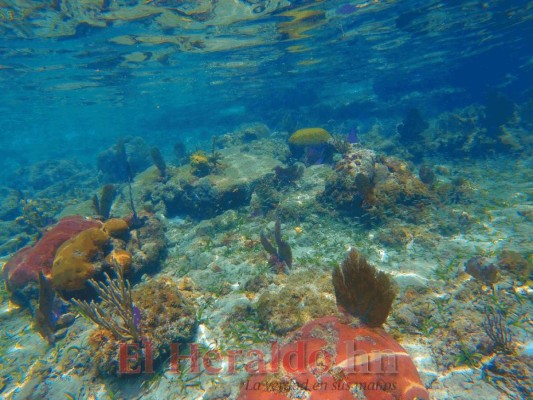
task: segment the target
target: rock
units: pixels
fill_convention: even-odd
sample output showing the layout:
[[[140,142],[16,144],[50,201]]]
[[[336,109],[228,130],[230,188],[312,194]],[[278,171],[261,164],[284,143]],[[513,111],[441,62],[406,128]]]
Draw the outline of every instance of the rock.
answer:
[[[30,188],[35,191],[39,191],[61,182],[66,181],[79,174],[84,170],[83,166],[78,162],[73,160],[47,160],[22,168],[17,173],[20,179],[17,179],[17,188]]]
[[[282,288],[277,290],[269,290],[263,293],[259,298],[256,305],[258,315],[262,324],[269,327],[276,333],[282,335],[287,333],[303,325],[316,318],[336,313],[336,306],[333,294],[333,289],[331,285],[329,275],[325,275],[321,277],[314,276],[314,281],[299,274],[288,276],[288,280]]]
[[[221,160],[222,166],[218,172],[198,179],[192,179],[187,166],[179,168],[178,173],[166,183],[165,196],[160,196],[161,200],[165,203],[168,216],[187,214],[199,219],[210,218],[230,209],[235,209],[249,204],[255,186],[266,174],[270,173],[274,167],[281,165],[281,162],[268,155],[254,154],[248,154],[237,151],[233,148],[227,151],[221,151],[222,156]],[[168,193],[170,188],[173,193]]]
[[[22,210],[19,203],[22,198],[22,194],[18,191],[13,189],[5,188],[0,188],[0,220],[5,221],[9,221],[13,220],[18,217],[22,214]]]
[[[396,212],[393,217],[398,218],[399,205],[405,206],[404,216],[412,218],[414,213],[409,213],[407,207],[416,206],[419,212],[423,201],[428,201],[432,198],[428,187],[410,171],[406,162],[394,157],[379,157],[371,150],[360,148],[353,148],[337,163],[334,174],[326,180],[325,191],[318,197],[322,201],[332,205],[337,209],[354,216],[363,217],[369,222],[384,220],[393,208]]]
[[[142,274],[152,272],[158,269],[166,254],[166,241],[164,227],[160,220],[154,214],[144,213],[139,215],[141,222],[141,226],[130,231],[130,237],[126,244],[125,248],[131,255],[132,274]]]

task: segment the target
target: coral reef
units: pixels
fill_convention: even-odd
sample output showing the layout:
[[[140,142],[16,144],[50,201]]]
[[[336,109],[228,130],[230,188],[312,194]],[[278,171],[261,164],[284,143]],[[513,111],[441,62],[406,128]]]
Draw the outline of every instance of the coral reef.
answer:
[[[425,164],[420,167],[419,172],[419,177],[421,181],[427,185],[431,185],[435,182],[436,178],[436,175],[433,169],[429,166]]]
[[[357,149],[350,152],[340,161],[336,164],[335,173],[326,182],[324,193],[319,197],[324,201],[328,203],[332,202],[336,208],[349,212],[351,214],[359,216],[363,214],[363,208],[369,207],[363,204],[364,199],[363,194],[359,193],[355,180],[356,176],[361,175],[365,176],[369,182],[373,182],[375,171],[376,156],[373,151],[365,149]]]
[[[45,228],[54,222],[54,215],[57,210],[57,208],[53,201],[46,199],[41,199],[37,200],[33,199],[24,199],[19,202],[21,213],[15,220],[16,223],[23,228],[26,233],[41,235],[44,228]]]
[[[66,334],[67,326],[71,324],[74,320],[74,315],[70,313],[63,313],[65,305],[61,299],[57,298],[50,282],[46,279],[41,270],[39,273],[39,300],[38,307],[35,311],[34,320],[34,325],[41,335],[51,344],[62,338]]]
[[[105,260],[108,265],[112,265],[116,264],[120,266],[125,275],[130,274],[131,270],[132,258],[131,254],[125,250],[119,250],[115,249],[109,253]]]
[[[300,179],[303,175],[305,170],[305,166],[301,163],[296,163],[286,167],[278,166],[274,168],[275,177],[274,175],[273,184],[278,188],[291,184]]]
[[[180,166],[186,163],[186,160],[188,160],[187,153],[187,149],[184,143],[180,141],[178,141],[174,144],[173,149],[173,153],[177,162],[177,165]]]
[[[234,209],[249,203],[255,187],[272,169],[282,163],[270,155],[262,153],[260,147],[257,153],[244,153],[234,149],[220,152],[224,158],[224,168],[218,168],[216,174],[212,174],[202,177],[198,177],[192,174],[191,167],[185,166],[176,169],[174,174],[164,184],[160,184],[155,187],[146,188],[142,198],[145,204],[159,209],[170,217],[177,215],[189,215],[195,218],[204,219],[213,217],[229,209]],[[207,159],[209,164],[209,157],[204,155]]]
[[[15,182],[17,189],[31,189],[33,192],[42,190],[63,182],[71,183],[72,179],[79,179],[79,175],[83,173],[83,166],[78,162],[74,160],[51,160],[43,161],[27,166],[20,168],[16,173],[17,178]]]
[[[44,233],[42,238],[33,246],[23,248],[10,258],[4,267],[4,274],[8,288],[12,291],[22,289],[31,282],[38,283],[38,274],[41,270],[45,276],[50,276],[55,255],[58,248],[66,241],[77,234],[87,229],[101,226],[101,222],[77,216],[63,218],[53,227]]]
[[[141,213],[139,216],[139,223],[137,227],[130,230],[129,237],[125,244],[115,243],[115,249],[122,248],[128,251],[131,255],[131,265],[133,274],[146,273],[154,272],[158,269],[166,255],[166,241],[164,227],[160,220],[155,215],[148,213]]]
[[[482,369],[486,380],[490,382],[503,392],[509,394],[511,398],[517,393],[523,395],[523,398],[533,398],[533,390],[531,384],[531,376],[533,376],[533,366],[530,360],[521,358],[515,355],[503,354],[498,354]]]
[[[170,343],[188,342],[195,333],[196,325],[197,307],[191,299],[193,294],[190,290],[194,287],[165,277],[161,277],[149,281],[137,287],[133,292],[133,298],[134,302],[140,310],[141,316],[140,326],[144,339],[152,342],[155,358],[170,351]]]
[[[216,145],[218,149],[224,149],[244,145],[244,146],[253,145],[258,142],[267,142],[270,136],[270,128],[262,122],[243,123],[237,127],[232,131],[219,136],[217,136]]]
[[[19,202],[23,199],[23,194],[21,191],[6,187],[0,187],[0,220],[4,221],[8,221],[13,220],[21,215],[21,211],[19,206]]]
[[[483,124],[486,129],[489,136],[497,136],[502,133],[502,126],[510,121],[513,117],[515,109],[514,103],[506,96],[500,92],[490,92],[487,97],[485,106]]]
[[[162,357],[170,351],[171,344],[189,341],[195,332],[197,310],[195,305],[186,294],[187,288],[168,278],[161,277],[147,282],[137,287],[129,294],[129,289],[125,293],[126,302],[124,306],[118,305],[122,312],[127,311],[125,318],[129,321],[126,325],[124,318],[114,318],[104,308],[101,312],[108,316],[103,322],[97,315],[95,323],[100,327],[90,332],[89,343],[91,347],[93,364],[101,374],[109,375],[118,373],[119,346],[128,338],[127,342],[151,347],[154,362],[160,361]],[[132,335],[136,331],[139,339],[142,335],[142,342],[133,339]],[[112,331],[117,329],[117,321],[120,329],[117,333]],[[124,297],[119,297],[115,302],[119,302]],[[118,312],[117,305],[111,306]],[[111,329],[104,328],[111,323]],[[120,285],[119,281],[115,286]]]
[[[331,204],[337,209],[351,215],[364,218],[368,222],[378,222],[386,219],[388,215],[396,217],[403,215],[407,218],[414,217],[413,213],[406,212],[411,207],[416,207],[417,211],[421,210],[424,203],[431,200],[432,195],[427,186],[411,172],[405,162],[393,157],[379,157],[372,151],[361,147],[350,151],[337,163],[334,174],[327,178],[324,191],[318,198],[327,204]]]
[[[499,350],[509,354],[513,353],[514,349],[512,333],[507,325],[506,317],[501,310],[496,309],[492,307],[487,307],[485,311],[485,320],[482,325],[485,332],[492,342],[493,349]]]
[[[263,177],[256,185],[251,200],[251,204],[255,214],[265,214],[272,210],[276,209],[279,205],[285,192],[290,191],[296,181],[302,178],[306,169],[303,163],[297,162],[286,167],[276,166],[273,170],[275,174],[269,174]]]

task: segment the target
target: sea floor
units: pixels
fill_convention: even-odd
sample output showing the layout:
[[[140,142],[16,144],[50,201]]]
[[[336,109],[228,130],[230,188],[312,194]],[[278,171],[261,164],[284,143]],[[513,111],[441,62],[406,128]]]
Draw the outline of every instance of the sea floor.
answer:
[[[533,370],[531,314],[533,291],[527,281],[519,282],[503,270],[496,284],[484,284],[464,272],[468,260],[480,256],[495,260],[505,251],[531,256],[531,240],[533,229],[532,158],[502,158],[455,163],[445,160],[432,160],[444,172],[436,178],[444,181],[459,176],[467,179],[471,189],[467,200],[441,204],[419,220],[411,221],[389,219],[386,225],[368,226],[351,217],[345,217],[316,206],[313,198],[324,189],[324,180],[332,167],[323,165],[308,166],[303,177],[284,193],[280,202],[282,233],[293,249],[293,265],[288,274],[274,274],[259,240],[260,231],[273,228],[274,221],[266,215],[256,215],[248,205],[200,222],[187,218],[164,218],[169,253],[158,275],[192,286],[201,312],[195,342],[205,349],[234,350],[259,349],[267,354],[271,341],[281,341],[286,331],[320,315],[335,302],[330,279],[332,268],[342,262],[347,250],[354,247],[367,257],[369,262],[392,275],[399,288],[399,294],[385,327],[410,354],[432,399],[524,399],[532,392],[531,374]],[[184,368],[179,374],[170,370],[169,360],[161,361],[153,374],[125,377],[99,377],[91,366],[91,352],[86,340],[92,324],[79,316],[63,338],[50,347],[32,327],[32,317],[28,311],[9,302],[7,292],[2,292],[0,311],[0,395],[6,399],[152,399],[172,398],[189,399],[235,399],[246,376],[243,367],[245,360],[236,363],[236,373],[194,373]],[[492,351],[485,328],[486,312],[499,306],[506,310],[505,328],[512,334],[512,352]]]

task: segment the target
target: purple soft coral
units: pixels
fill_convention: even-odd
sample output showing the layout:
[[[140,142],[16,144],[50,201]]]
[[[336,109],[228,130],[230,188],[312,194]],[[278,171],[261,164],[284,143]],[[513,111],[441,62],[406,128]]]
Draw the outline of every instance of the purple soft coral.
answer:
[[[133,322],[135,326],[137,329],[138,330],[140,329],[141,317],[141,313],[139,308],[135,306],[133,308]]]

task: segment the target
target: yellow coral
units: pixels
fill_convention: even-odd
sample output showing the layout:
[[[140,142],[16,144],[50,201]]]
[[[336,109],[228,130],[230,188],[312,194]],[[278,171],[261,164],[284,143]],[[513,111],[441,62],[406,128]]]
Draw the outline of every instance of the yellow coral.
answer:
[[[51,271],[52,277],[52,281],[56,288],[69,291],[83,289],[87,280],[93,277],[96,272],[96,267],[92,262],[101,251],[103,245],[107,242],[109,238],[108,234],[101,229],[97,228],[91,228],[81,232],[61,245],[57,251]]]
[[[131,255],[128,251],[124,250],[113,250],[106,258],[106,262],[109,264],[113,263],[117,263],[123,270],[124,274],[128,274],[130,272],[132,259]]]
[[[316,145],[321,144],[326,142],[332,138],[329,132],[322,128],[307,128],[298,130],[288,139],[291,144],[302,146],[311,145]]]
[[[129,229],[129,225],[124,219],[118,218],[111,218],[104,223],[103,228],[104,232],[113,237],[119,237],[126,233]]]
[[[194,166],[200,164],[204,164],[209,162],[209,160],[205,152],[201,151],[197,151],[190,156],[190,162],[192,166]]]
[[[208,175],[211,171],[212,167],[208,156],[206,155],[204,151],[197,151],[190,156],[190,161],[191,171],[193,175],[199,176],[203,176]]]

